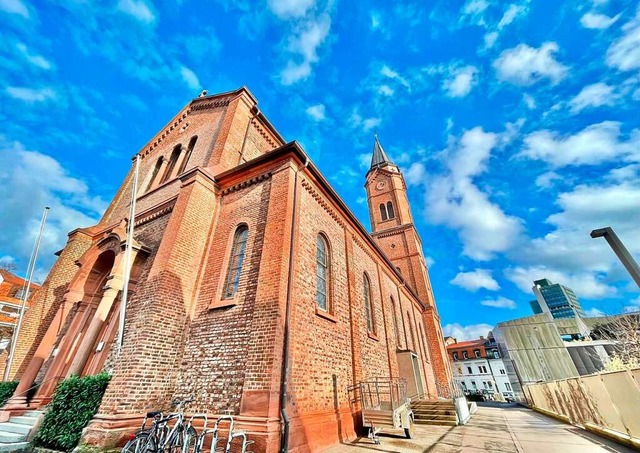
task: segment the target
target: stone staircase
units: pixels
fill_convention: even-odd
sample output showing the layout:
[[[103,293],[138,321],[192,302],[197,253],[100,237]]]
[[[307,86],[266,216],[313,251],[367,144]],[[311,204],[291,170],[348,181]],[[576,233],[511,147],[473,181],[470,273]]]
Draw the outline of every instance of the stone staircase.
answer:
[[[431,425],[458,426],[458,421],[453,400],[419,400],[417,401],[412,401],[411,405],[414,415],[414,420],[416,424]]]
[[[41,411],[29,411],[20,416],[12,416],[8,421],[0,423],[0,452],[15,452],[29,449],[29,441],[30,435],[33,428],[40,420],[44,413]]]

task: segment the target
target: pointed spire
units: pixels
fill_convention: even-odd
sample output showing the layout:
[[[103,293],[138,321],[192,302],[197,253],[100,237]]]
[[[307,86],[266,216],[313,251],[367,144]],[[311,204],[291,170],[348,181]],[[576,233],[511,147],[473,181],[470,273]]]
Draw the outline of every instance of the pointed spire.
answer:
[[[393,164],[386,154],[380,143],[378,139],[377,132],[374,132],[374,142],[373,153],[370,170],[376,167],[380,167],[386,164]]]

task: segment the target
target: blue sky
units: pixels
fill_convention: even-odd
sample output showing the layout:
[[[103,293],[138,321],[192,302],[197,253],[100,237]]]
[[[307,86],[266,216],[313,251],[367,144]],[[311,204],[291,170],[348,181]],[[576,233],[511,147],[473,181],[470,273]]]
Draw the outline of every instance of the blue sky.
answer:
[[[259,100],[261,109],[287,140],[298,140],[359,218],[369,227],[363,184],[376,130],[386,151],[404,171],[445,331],[464,339],[484,333],[496,322],[530,314],[531,281],[545,277],[572,287],[590,314],[613,313],[640,307],[639,291],[603,240],[591,240],[590,230],[611,225],[637,259],[640,253],[640,8],[631,1],[489,2],[484,0],[424,2],[289,0],[203,2],[123,0],[109,2],[0,0],[0,258],[25,270],[44,204],[52,207],[37,273],[42,279],[72,228],[94,224],[119,186],[136,151],[203,87],[213,94],[247,85]]]

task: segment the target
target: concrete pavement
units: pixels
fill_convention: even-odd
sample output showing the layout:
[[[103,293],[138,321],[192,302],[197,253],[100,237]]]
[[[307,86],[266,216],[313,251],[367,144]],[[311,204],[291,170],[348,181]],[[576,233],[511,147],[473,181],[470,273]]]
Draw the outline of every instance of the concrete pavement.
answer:
[[[455,427],[433,426],[416,426],[414,439],[405,439],[401,431],[389,431],[380,436],[381,444],[376,446],[367,438],[361,438],[352,443],[332,447],[324,453],[371,453],[376,451],[391,453],[465,453],[488,452],[521,453],[576,453],[633,452],[633,450],[575,427],[560,422],[525,408],[515,405],[489,404],[480,407],[467,425]]]

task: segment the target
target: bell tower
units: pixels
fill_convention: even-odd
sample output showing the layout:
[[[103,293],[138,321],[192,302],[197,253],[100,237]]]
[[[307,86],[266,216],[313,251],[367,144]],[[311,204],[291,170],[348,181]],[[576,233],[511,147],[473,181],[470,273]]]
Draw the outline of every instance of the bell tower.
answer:
[[[369,208],[372,230],[372,236],[397,268],[410,286],[414,289],[424,303],[433,306],[433,298],[420,238],[414,225],[408,198],[406,184],[400,169],[389,159],[375,134],[372,160],[370,168],[367,173],[365,187],[367,191]]]
[[[372,231],[371,235],[393,264],[400,272],[407,283],[416,293],[425,306],[422,316],[424,323],[431,360],[439,388],[446,394],[452,382],[452,372],[447,358],[439,315],[435,303],[421,241],[413,222],[405,180],[400,170],[389,158],[382,147],[376,134],[374,138],[373,154],[370,167],[366,175],[365,187],[367,192]]]

